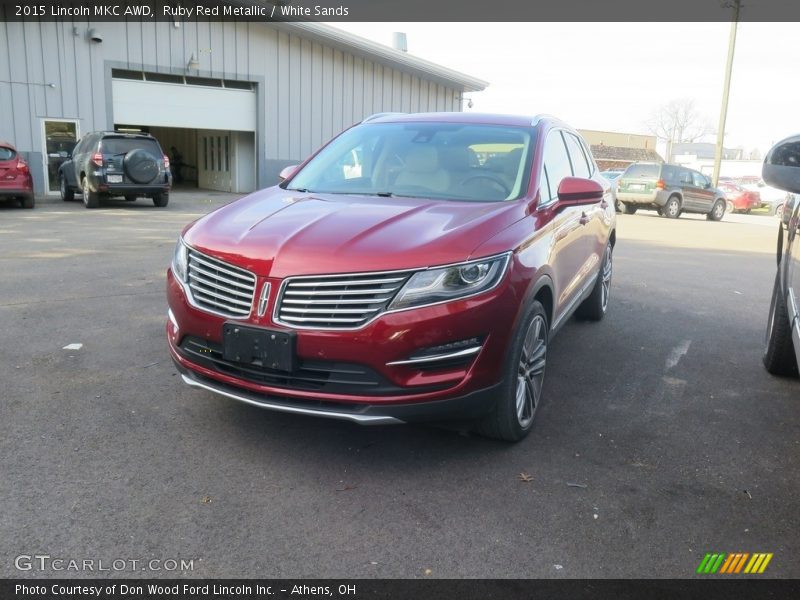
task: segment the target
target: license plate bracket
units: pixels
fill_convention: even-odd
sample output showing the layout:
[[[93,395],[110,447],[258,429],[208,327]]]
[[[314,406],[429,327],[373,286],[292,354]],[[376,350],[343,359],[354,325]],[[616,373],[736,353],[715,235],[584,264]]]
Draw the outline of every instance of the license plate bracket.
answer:
[[[226,322],[223,326],[223,359],[262,369],[271,369],[289,372],[294,371],[296,364],[296,333],[241,325],[242,324]]]

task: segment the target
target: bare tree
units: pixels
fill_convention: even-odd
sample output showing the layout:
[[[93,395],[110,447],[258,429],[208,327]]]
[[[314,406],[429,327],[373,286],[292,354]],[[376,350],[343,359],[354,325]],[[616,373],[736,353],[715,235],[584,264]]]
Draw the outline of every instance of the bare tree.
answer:
[[[672,160],[672,144],[677,143],[694,142],[716,131],[707,118],[696,109],[694,100],[689,98],[674,99],[659,107],[646,123],[649,132],[659,138],[667,141],[667,161]]]

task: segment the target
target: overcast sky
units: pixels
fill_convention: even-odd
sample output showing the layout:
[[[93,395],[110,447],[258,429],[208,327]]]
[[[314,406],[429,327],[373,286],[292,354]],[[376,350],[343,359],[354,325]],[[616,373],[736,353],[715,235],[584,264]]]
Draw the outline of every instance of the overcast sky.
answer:
[[[394,30],[407,32],[409,53],[491,82],[485,91],[471,94],[475,111],[532,114],[544,112],[558,116],[576,128],[648,133],[645,123],[659,105],[676,98],[692,98],[716,130],[719,116],[730,25],[726,23],[338,23],[330,25],[390,46]],[[800,46],[797,42],[800,26],[796,23],[740,23],[738,29],[725,141],[726,147],[758,148],[763,154],[773,142],[800,131]]]

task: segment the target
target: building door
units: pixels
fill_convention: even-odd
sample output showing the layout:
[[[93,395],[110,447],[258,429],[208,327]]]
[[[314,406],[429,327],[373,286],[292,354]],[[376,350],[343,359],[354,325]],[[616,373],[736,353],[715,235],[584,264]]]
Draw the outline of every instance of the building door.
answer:
[[[51,119],[42,119],[42,128],[44,139],[43,151],[47,194],[59,193],[58,173],[60,165],[70,157],[79,137],[79,128],[77,120]]]
[[[233,191],[232,164],[232,156],[233,142],[231,132],[200,130],[198,134],[198,187],[215,190],[229,192]]]

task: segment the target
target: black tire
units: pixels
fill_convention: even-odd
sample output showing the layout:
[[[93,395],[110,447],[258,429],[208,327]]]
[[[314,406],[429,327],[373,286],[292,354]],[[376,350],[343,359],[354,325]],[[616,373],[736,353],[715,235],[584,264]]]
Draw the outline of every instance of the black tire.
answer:
[[[626,214],[631,215],[636,213],[638,209],[638,207],[634,205],[626,204],[622,203],[623,211]]]
[[[519,441],[526,437],[533,427],[537,410],[541,403],[542,389],[546,360],[548,333],[547,315],[541,303],[533,300],[528,306],[513,337],[506,361],[504,379],[495,406],[492,411],[476,424],[475,430],[484,436],[512,442]],[[518,400],[520,393],[524,398]]]
[[[87,178],[84,176],[82,180],[82,187],[83,203],[87,209],[91,209],[98,208],[100,204],[99,194],[95,192],[90,191],[88,184]]]
[[[169,192],[163,192],[153,196],[152,201],[153,199],[153,204],[157,207],[167,207],[169,200]]]
[[[23,209],[33,209],[35,205],[35,200],[33,194],[27,195],[20,198],[20,203]]]
[[[594,321],[598,321],[602,320],[606,313],[610,294],[610,287],[613,271],[613,263],[612,259],[613,249],[612,244],[608,242],[604,255],[602,264],[597,276],[595,284],[589,297],[580,304],[576,311],[576,316],[580,319]]]
[[[765,336],[765,346],[762,360],[767,371],[773,375],[784,376],[797,376],[798,370],[792,338],[791,330],[785,298],[782,292],[780,284],[780,271],[777,272],[775,280]]]
[[[59,177],[59,188],[61,197],[63,201],[68,202],[74,200],[74,191],[67,184],[65,175],[61,174]]]
[[[132,194],[125,194],[124,197],[125,201],[132,202],[136,200],[137,198],[137,196]]]
[[[721,199],[717,199],[712,207],[712,209],[706,216],[707,220],[716,221],[720,221],[723,217],[725,213],[725,202]]]
[[[135,149],[128,152],[123,159],[123,170],[130,180],[138,184],[147,184],[152,182],[158,175],[160,171],[159,162],[158,158],[145,150],[141,149]]]
[[[681,204],[680,200],[678,196],[671,196],[664,205],[661,210],[661,215],[666,218],[675,219],[681,216]]]

